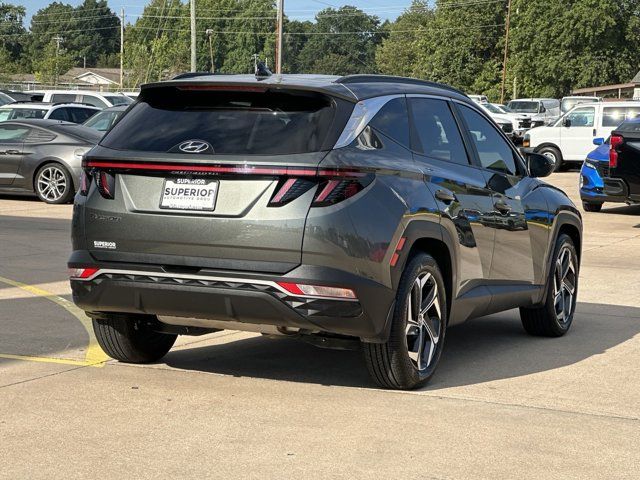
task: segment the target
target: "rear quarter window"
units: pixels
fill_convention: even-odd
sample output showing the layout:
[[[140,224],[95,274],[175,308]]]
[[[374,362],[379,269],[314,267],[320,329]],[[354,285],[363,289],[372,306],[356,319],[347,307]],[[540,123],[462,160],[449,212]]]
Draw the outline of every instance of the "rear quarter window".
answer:
[[[182,153],[178,148],[184,141],[195,140],[207,142],[211,147],[202,154],[260,155],[298,154],[320,151],[327,148],[327,137],[339,127],[334,125],[335,103],[330,97],[310,92],[259,91],[182,90],[176,86],[146,93],[107,134],[101,143],[104,147],[122,150]]]

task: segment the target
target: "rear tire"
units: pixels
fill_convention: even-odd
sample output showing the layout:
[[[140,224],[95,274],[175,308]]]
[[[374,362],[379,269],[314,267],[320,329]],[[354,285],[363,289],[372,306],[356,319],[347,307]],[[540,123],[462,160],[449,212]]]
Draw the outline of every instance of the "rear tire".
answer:
[[[594,203],[582,201],[583,209],[588,212],[600,212],[602,208],[603,204],[601,203]]]
[[[380,387],[395,389],[413,389],[421,386],[428,382],[435,372],[443,349],[447,320],[447,304],[446,292],[442,275],[436,261],[429,254],[419,253],[410,260],[402,275],[397,292],[389,340],[384,343],[364,343],[363,348],[366,364],[373,379]]]
[[[570,328],[575,311],[578,288],[579,265],[576,251],[573,242],[567,234],[561,234],[557,239],[549,279],[545,303],[541,306],[530,308],[520,308],[520,313],[522,324],[526,332],[535,336],[558,337],[564,335]]]
[[[548,146],[540,149],[536,152],[545,156],[553,161],[554,165],[554,171],[557,172],[561,170],[563,165],[563,160],[561,152],[557,148]]]
[[[153,317],[141,315],[110,314],[102,318],[93,320],[93,326],[96,338],[101,348],[111,357],[122,362],[131,363],[150,363],[160,360],[171,348],[177,339],[177,335],[154,332],[153,325],[159,321]]]

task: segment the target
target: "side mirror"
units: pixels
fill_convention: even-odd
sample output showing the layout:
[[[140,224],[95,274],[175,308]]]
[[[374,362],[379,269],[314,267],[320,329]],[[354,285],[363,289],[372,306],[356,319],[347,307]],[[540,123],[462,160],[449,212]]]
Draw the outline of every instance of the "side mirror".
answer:
[[[593,139],[593,144],[597,146],[603,145],[605,143],[605,139],[601,137],[597,137]]]
[[[564,117],[562,121],[562,125],[565,127],[571,127],[571,119],[568,117]]]
[[[530,153],[528,156],[528,164],[530,176],[536,178],[540,178],[549,176],[553,172],[555,168],[555,163],[549,158],[543,155],[536,153]]]

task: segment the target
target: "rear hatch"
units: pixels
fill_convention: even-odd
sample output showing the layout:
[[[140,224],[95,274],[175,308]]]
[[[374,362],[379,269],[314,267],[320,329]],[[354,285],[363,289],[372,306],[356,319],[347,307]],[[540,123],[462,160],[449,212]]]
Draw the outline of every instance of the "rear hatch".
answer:
[[[352,108],[352,103],[319,92],[276,89],[270,86],[178,85],[166,84],[143,90],[138,102],[127,112],[84,161],[85,169],[91,180],[84,210],[87,247],[97,260],[155,264],[170,267],[214,268],[282,273],[300,264],[304,223],[317,188],[316,168],[339,136]]]

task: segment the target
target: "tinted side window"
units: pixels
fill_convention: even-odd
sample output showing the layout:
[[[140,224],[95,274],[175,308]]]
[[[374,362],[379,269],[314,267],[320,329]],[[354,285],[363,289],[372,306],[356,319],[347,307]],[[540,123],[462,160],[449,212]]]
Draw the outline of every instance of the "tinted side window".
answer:
[[[71,121],[75,123],[84,123],[85,121],[96,113],[97,111],[86,108],[70,108],[70,113]]]
[[[108,106],[106,103],[99,98],[92,95],[83,95],[82,98],[81,102],[90,105],[95,106],[100,108],[104,108]]]
[[[469,163],[467,155],[461,135],[448,103],[442,100],[419,98],[410,98],[412,115],[415,131],[417,135],[413,143],[414,150],[426,156],[465,165]]]
[[[28,127],[16,125],[2,125],[0,128],[0,142],[5,143],[21,143],[28,134],[30,130]]]
[[[468,126],[472,140],[476,147],[482,167],[497,171],[516,175],[518,171],[513,151],[506,140],[501,136],[493,125],[478,113],[470,108],[465,106],[460,106],[460,110]]]
[[[50,119],[57,120],[69,121],[69,118],[68,113],[66,108],[58,108],[51,112],[51,113],[48,118]]]
[[[409,128],[408,115],[406,105],[406,99],[403,97],[389,100],[370,122],[369,125],[380,132],[396,141],[408,149],[410,144],[409,137]]]
[[[640,106],[636,107],[607,107],[603,108],[603,114],[602,127],[616,127],[626,120],[635,118],[640,116]]]
[[[52,103],[64,103],[75,102],[76,100],[76,95],[74,94],[53,94],[51,98]]]

